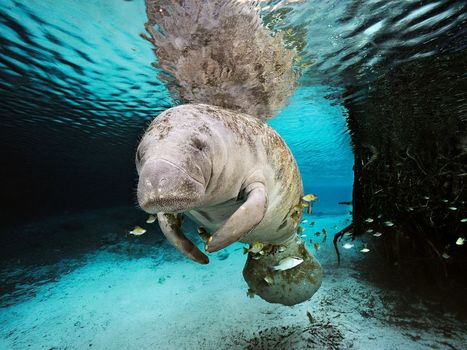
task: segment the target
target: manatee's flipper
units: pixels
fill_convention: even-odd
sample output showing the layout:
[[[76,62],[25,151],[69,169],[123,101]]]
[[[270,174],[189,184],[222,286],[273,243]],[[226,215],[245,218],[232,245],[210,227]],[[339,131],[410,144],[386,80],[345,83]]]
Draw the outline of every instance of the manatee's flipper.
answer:
[[[266,211],[268,202],[266,188],[262,183],[255,183],[246,187],[249,191],[247,199],[243,205],[235,211],[232,215],[209,239],[205,247],[206,251],[213,252],[221,249],[237,241],[246,234],[256,227],[262,220]]]
[[[181,226],[181,219],[176,214],[164,213],[158,213],[157,216],[160,228],[166,237],[174,247],[186,256],[195,261],[202,264],[208,264],[209,260],[207,256],[203,253],[189,240],[185,236],[182,231]]]

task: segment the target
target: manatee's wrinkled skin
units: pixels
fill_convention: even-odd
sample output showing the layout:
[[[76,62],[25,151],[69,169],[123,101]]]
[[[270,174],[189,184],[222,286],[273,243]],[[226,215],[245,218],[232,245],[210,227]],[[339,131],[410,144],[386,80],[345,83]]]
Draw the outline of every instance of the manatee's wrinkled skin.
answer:
[[[185,255],[200,263],[208,263],[208,257],[183,235],[178,214],[183,213],[212,234],[205,247],[206,252],[217,251],[238,240],[247,243],[260,242],[277,245],[287,241],[287,250],[281,253],[299,254],[306,261],[293,269],[281,273],[282,278],[265,289],[258,283],[259,273],[277,264],[277,256],[253,261],[249,257],[243,274],[254,291],[268,301],[289,305],[306,300],[312,296],[321,282],[322,270],[317,262],[306,249],[301,239],[292,239],[297,221],[291,220],[291,214],[303,195],[302,181],[295,161],[290,151],[280,136],[265,123],[256,118],[217,107],[200,104],[189,104],[172,108],[160,114],[149,126],[138,147],[136,161],[139,178],[137,194],[140,207],[148,213],[157,213],[162,231],[173,245]],[[312,281],[301,276],[316,276]]]

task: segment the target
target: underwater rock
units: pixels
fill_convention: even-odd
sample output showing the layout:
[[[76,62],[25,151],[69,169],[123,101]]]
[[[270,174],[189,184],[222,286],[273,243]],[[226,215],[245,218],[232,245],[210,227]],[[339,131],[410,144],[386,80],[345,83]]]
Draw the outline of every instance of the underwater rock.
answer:
[[[272,249],[269,253],[264,255],[259,259],[255,259],[255,254],[249,253],[245,266],[243,270],[243,275],[249,287],[254,293],[270,303],[278,303],[289,306],[303,302],[309,299],[314,295],[321,285],[323,277],[323,269],[317,260],[306,247],[305,242],[296,236],[280,246],[274,247],[285,247],[285,250],[281,249]],[[292,268],[281,271],[275,271],[273,267],[279,265],[280,261],[289,257],[300,258],[303,262]]]

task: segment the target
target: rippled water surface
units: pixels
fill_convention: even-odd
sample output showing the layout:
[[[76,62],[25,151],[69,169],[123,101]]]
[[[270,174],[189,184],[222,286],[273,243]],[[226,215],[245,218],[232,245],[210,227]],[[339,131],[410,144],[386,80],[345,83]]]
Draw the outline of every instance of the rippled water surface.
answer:
[[[1,16],[1,76],[2,136],[10,146],[9,151],[21,153],[25,161],[35,162],[23,153],[32,146],[48,156],[67,157],[75,164],[87,161],[81,156],[92,149],[95,156],[108,151],[110,145],[116,147],[112,155],[100,155],[100,161],[132,152],[138,136],[152,117],[173,104],[163,84],[156,79],[156,70],[149,64],[154,60],[150,45],[140,38],[145,18],[143,1],[105,1],[85,2],[72,0],[29,2],[2,0],[0,4]],[[287,44],[299,52],[301,72],[300,88],[285,111],[273,123],[291,145],[304,172],[312,180],[344,181],[350,178],[351,155],[343,117],[345,110],[334,105],[343,87],[366,85],[379,75],[389,73],[392,67],[417,58],[462,50],[465,46],[465,30],[461,28],[467,16],[465,1],[336,1],[261,1],[263,19],[271,29],[285,31]],[[349,98],[359,98],[361,91],[357,89]],[[298,134],[298,130],[314,130]],[[64,140],[69,146],[60,146]]]
[[[302,84],[313,84],[326,82],[335,85],[351,85],[363,77],[367,83],[380,75],[389,73],[392,68],[418,58],[463,51],[466,45],[465,22],[467,15],[465,1],[374,1],[366,0],[336,1],[280,1],[266,7],[266,23],[273,28],[287,31],[290,44],[300,50],[306,68]]]

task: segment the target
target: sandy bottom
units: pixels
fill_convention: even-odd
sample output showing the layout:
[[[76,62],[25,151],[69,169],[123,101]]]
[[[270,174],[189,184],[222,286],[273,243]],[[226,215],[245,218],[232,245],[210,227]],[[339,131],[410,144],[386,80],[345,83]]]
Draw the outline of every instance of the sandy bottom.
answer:
[[[341,266],[337,267],[332,240],[333,233],[348,224],[348,216],[303,217],[309,222],[304,223],[307,244],[321,262],[326,274],[322,287],[310,301],[291,307],[269,304],[258,297],[246,297],[247,287],[242,277],[242,270],[246,257],[242,252],[243,245],[236,244],[219,253],[212,254],[210,265],[201,266],[185,259],[166,243],[155,225],[144,224],[145,216],[133,208],[114,208],[51,219],[18,229],[2,245],[2,286],[0,297],[0,349],[304,349],[465,349],[467,345],[465,324],[452,312],[444,310],[431,302],[407,295],[403,290],[384,289],[369,281],[357,267],[368,266],[368,257],[374,252],[361,253],[362,242],[355,242],[352,249],[342,250],[343,258]],[[144,236],[134,237],[124,233],[137,223],[150,229]],[[322,234],[316,236],[325,227],[328,233],[326,243]],[[368,237],[370,250],[375,237]],[[313,243],[321,244],[317,252]],[[188,223],[187,231],[194,231]]]

